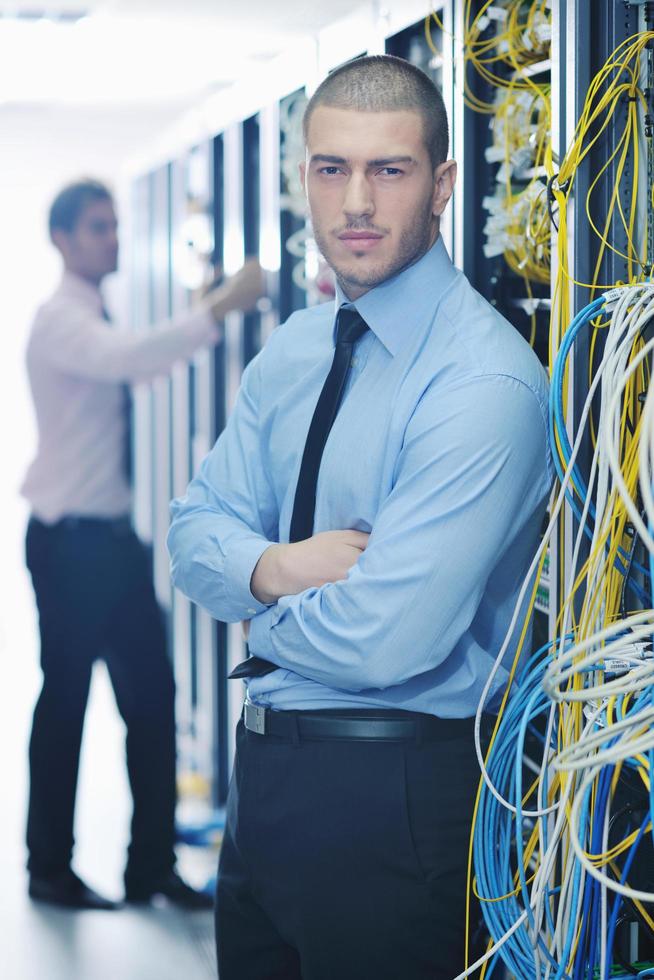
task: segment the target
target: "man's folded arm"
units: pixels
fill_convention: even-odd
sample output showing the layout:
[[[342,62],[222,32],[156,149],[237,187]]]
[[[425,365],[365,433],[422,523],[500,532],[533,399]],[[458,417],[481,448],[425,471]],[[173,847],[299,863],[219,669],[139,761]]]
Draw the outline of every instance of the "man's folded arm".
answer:
[[[278,539],[278,510],[275,495],[262,463],[258,430],[258,405],[261,380],[262,351],[246,368],[237,400],[226,427],[189,486],[186,495],[171,503],[172,521],[167,541],[171,559],[171,574],[174,585],[220,621],[233,622],[250,618],[268,607],[252,596],[250,589],[252,573],[263,551]]]
[[[448,391],[427,391],[410,421],[396,471],[394,485],[376,517],[366,549],[344,580],[285,597],[252,619],[248,642],[252,653],[328,686],[354,691],[392,686],[438,666],[449,654],[474,617],[491,572],[526,522],[542,509],[549,489],[545,419],[534,393],[519,381],[501,376],[480,378]]]

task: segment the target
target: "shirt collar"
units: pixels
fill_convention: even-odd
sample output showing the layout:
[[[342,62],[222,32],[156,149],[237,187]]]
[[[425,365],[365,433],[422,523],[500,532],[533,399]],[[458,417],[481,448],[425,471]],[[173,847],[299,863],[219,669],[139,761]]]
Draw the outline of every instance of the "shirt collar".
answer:
[[[84,302],[96,312],[101,313],[103,309],[103,300],[99,288],[91,282],[78,275],[65,269],[60,286],[60,291],[66,295]]]
[[[416,262],[372,289],[355,301],[348,300],[337,282],[336,288],[335,305],[336,314],[342,305],[347,304],[355,307],[373,332],[393,356],[399,352],[412,334],[420,328],[425,329],[432,320],[438,302],[457,274],[448,254],[440,234],[431,249]]]

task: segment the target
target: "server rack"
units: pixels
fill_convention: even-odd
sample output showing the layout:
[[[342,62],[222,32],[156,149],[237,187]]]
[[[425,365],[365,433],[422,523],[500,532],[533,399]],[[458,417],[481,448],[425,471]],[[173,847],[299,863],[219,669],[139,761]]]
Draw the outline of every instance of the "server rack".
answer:
[[[259,114],[259,135],[257,171],[258,175],[259,219],[258,228],[252,242],[266,275],[266,296],[258,304],[260,323],[260,346],[264,345],[272,330],[294,310],[306,304],[297,299],[286,314],[281,311],[281,281],[283,236],[281,202],[281,153],[280,102],[273,102],[262,108]]]
[[[226,273],[231,274],[239,268],[245,257],[244,212],[244,155],[242,123],[234,123],[224,131],[223,139],[224,181],[223,208],[224,218],[224,264]],[[236,397],[243,368],[243,340],[244,318],[241,312],[231,312],[225,319],[225,408],[227,416],[231,413]],[[240,713],[241,685],[227,682],[226,699],[227,709],[226,742],[226,759],[230,767],[233,756],[235,727]],[[227,675],[246,654],[245,645],[240,624],[227,624],[225,628],[226,640],[225,670]]]
[[[438,88],[443,96],[450,128],[450,156],[454,156],[460,122],[459,115],[455,110],[454,73],[454,36],[452,26],[452,9],[447,0],[432,5],[433,11],[437,12],[444,29],[434,25],[427,33],[424,18],[409,24],[385,39],[385,52],[408,60],[426,73]],[[454,218],[456,202],[460,194],[459,188],[455,187],[454,198],[441,219],[440,232],[450,255],[457,264],[461,264],[461,256],[463,245],[462,225],[458,230]]]
[[[628,38],[652,26],[654,11],[651,4],[615,2],[590,5],[580,0],[551,2],[552,32],[551,57],[535,67],[534,76],[551,84],[553,160],[558,165],[572,142],[590,84],[613,51]],[[568,276],[563,287],[556,289],[558,268],[556,208],[551,216],[551,281],[536,292],[539,305],[536,350],[544,362],[547,358],[546,335],[551,309],[560,309],[562,293],[568,297],[573,315],[605,289],[602,285],[592,289],[600,245],[585,213],[586,199],[598,173],[607,175],[592,196],[595,224],[603,230],[616,184],[617,161],[614,153],[625,122],[629,101],[625,98],[604,130],[600,130],[584,164],[576,170],[573,193],[567,205],[567,250],[569,258]],[[580,524],[574,515],[564,514],[552,539],[546,596],[550,612],[548,624],[541,618],[538,642],[556,635],[557,610],[573,588],[572,555]],[[474,240],[464,247],[464,266],[475,286],[514,321],[524,297],[517,295],[513,282],[494,261],[490,265]],[[467,201],[479,201],[479,190],[471,182],[487,186],[489,173],[481,161],[486,137],[482,121],[462,109],[464,116],[462,152]],[[569,435],[576,431],[589,390],[590,332],[580,334],[570,358],[570,382],[568,408]],[[629,280],[626,258],[627,233],[617,210],[605,233],[617,251],[607,250],[600,264],[597,282],[608,285]],[[630,962],[652,952],[651,939],[632,922],[630,931],[621,936],[621,956]],[[640,161],[642,184],[651,189],[652,157],[652,128],[646,115]],[[649,857],[632,873],[640,888],[653,889],[654,868]],[[652,81],[652,54],[647,52],[642,63],[641,82],[651,113]],[[644,194],[639,203],[638,222],[649,231],[654,224],[651,202]],[[589,436],[582,445],[577,460],[582,472],[589,472],[593,449]],[[619,197],[624,215],[630,210],[629,181],[623,179]],[[584,539],[576,567],[578,571],[590,551]],[[604,342],[600,333],[593,365],[598,366]],[[578,615],[584,595],[581,588],[575,596],[575,608]],[[650,232],[646,266],[651,267],[653,255]],[[635,164],[632,148],[627,155],[627,173]]]
[[[562,93],[566,90],[564,126],[567,143],[571,140],[591,80],[618,46],[639,32],[654,29],[654,5],[637,0],[600,4],[591,9],[581,0],[565,3],[561,0],[554,7],[563,56],[558,59]],[[574,282],[569,283],[573,311],[580,310],[603,290],[591,290],[585,284],[592,283],[599,250],[599,239],[593,232],[584,213],[584,203],[595,176],[608,161],[607,178],[593,195],[596,221],[601,228],[609,212],[618,166],[614,153],[629,108],[629,98],[624,98],[607,127],[592,148],[588,165],[580,169],[575,179],[575,220],[569,224],[568,247],[572,260]],[[638,225],[647,232],[646,266],[651,277],[654,260],[652,233],[654,226],[654,209],[651,196],[654,170],[654,149],[651,118],[654,105],[654,70],[651,41],[642,60],[640,83],[648,105],[639,142],[639,188],[647,188],[638,199]],[[630,964],[643,959],[654,960],[654,935],[632,908],[624,913],[623,922],[614,946],[615,956]],[[615,213],[607,234],[615,250],[605,251],[600,264],[599,283],[606,284],[629,282],[627,236],[623,221]],[[589,333],[583,333],[575,346],[572,363],[572,395],[569,413],[573,429],[579,424],[590,383],[591,342]],[[654,862],[649,848],[641,851],[629,876],[630,884],[646,891],[654,891]],[[570,568],[573,542],[578,530],[578,521],[570,520],[566,526],[563,572],[559,586],[563,595],[572,587]],[[593,452],[590,438],[585,438],[578,458],[585,473],[589,471]],[[629,180],[624,178],[620,185],[619,202],[623,214],[628,214],[630,205]],[[600,335],[592,360],[593,372],[600,362],[605,339]],[[634,804],[633,788],[622,788],[622,802],[628,807]],[[626,163],[626,177],[633,173],[636,163],[630,147]],[[647,564],[647,550],[641,544],[633,556],[642,563]],[[582,561],[588,556],[589,548],[586,540],[581,550]],[[651,336],[651,328],[648,324],[647,339]]]
[[[216,677],[215,682],[215,711],[213,721],[214,750],[213,761],[212,801],[215,806],[222,805],[227,797],[230,763],[228,747],[229,743],[229,714],[227,627],[225,623],[215,622]],[[213,264],[215,269],[222,270],[224,265],[224,154],[223,137],[219,134],[212,139],[213,171],[213,215],[214,237]],[[214,347],[213,362],[214,390],[213,405],[214,431],[218,435],[224,427],[227,417],[226,394],[226,346],[223,341]]]
[[[155,593],[161,606],[169,614],[171,606],[171,586],[168,565],[163,545],[169,520],[169,504],[172,488],[171,427],[171,383],[169,378],[164,376],[155,379],[152,384],[153,442],[152,477],[152,495],[154,570]],[[168,319],[171,311],[171,246],[170,223],[170,185],[171,165],[163,165],[151,175],[151,290],[150,324],[155,325]]]
[[[175,365],[170,377],[157,378],[150,386],[138,385],[134,393],[134,524],[141,538],[152,545],[155,592],[166,619],[176,679],[181,782],[191,776],[200,777],[187,785],[213,799],[217,797],[215,757],[217,751],[215,657],[217,642],[213,621],[190,604],[184,596],[171,590],[168,557],[165,545],[171,498],[184,492],[190,478],[215,439],[214,366],[210,352],[198,353],[190,365]],[[201,284],[193,280],[206,247],[205,238],[213,236],[213,174],[212,145],[207,141],[135,182],[132,197],[133,213],[132,270],[133,322],[138,329],[152,329],[189,306],[191,288]],[[194,242],[200,226],[202,241]]]
[[[281,249],[279,275],[279,296],[278,300],[280,321],[284,322],[293,311],[306,306],[306,291],[294,276],[294,270],[300,260],[289,251],[288,243],[302,233],[306,228],[306,218],[300,211],[297,189],[292,186],[293,175],[286,175],[280,166],[279,171],[278,198],[281,202],[279,209],[279,238],[277,249]],[[292,167],[293,140],[297,135],[299,113],[307,97],[302,88],[281,99],[277,112],[278,124],[279,157],[289,156],[289,166]]]
[[[153,518],[152,497],[152,455],[153,447],[151,435],[152,417],[152,396],[149,386],[141,385],[133,390],[133,403],[132,474],[135,491],[133,516],[136,532],[145,543],[151,543]],[[150,322],[151,288],[150,282],[151,252],[150,219],[151,212],[149,174],[135,180],[132,188],[131,283],[131,317],[135,330],[145,330]]]
[[[205,793],[208,800],[213,801],[217,796],[215,759],[216,751],[216,715],[217,699],[216,662],[218,638],[212,617],[193,605],[190,614],[191,642],[190,694],[193,713],[191,767],[199,777],[198,788]],[[198,264],[205,267],[205,280],[212,278],[211,257],[217,234],[214,209],[214,164],[213,141],[206,140],[190,149],[187,164],[187,199],[191,216],[197,222],[200,215],[199,240],[195,248]],[[215,352],[207,349],[197,352],[189,369],[191,474],[195,473],[215,440],[216,431],[214,407],[216,400],[216,387],[221,388],[220,379],[215,376]]]
[[[194,650],[192,622],[194,614],[190,600],[174,589],[171,598],[172,625],[170,633],[176,683],[176,714],[178,737],[178,753],[182,771],[188,771],[191,766],[192,754],[194,711],[192,692],[192,665]],[[192,471],[192,365],[176,364],[171,372],[170,417],[172,479],[172,497],[182,496],[185,491]],[[171,164],[170,189],[171,274],[171,314],[174,318],[189,306],[189,290],[184,276],[186,255],[185,224],[188,214],[188,192],[187,187],[188,153]]]

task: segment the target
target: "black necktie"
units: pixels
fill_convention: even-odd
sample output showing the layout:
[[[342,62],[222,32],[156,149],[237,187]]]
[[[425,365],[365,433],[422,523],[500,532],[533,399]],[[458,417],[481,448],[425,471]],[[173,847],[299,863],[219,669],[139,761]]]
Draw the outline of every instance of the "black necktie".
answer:
[[[123,400],[122,407],[122,412],[124,419],[124,439],[122,457],[122,466],[126,481],[131,485],[132,479],[132,408],[133,406],[130,386],[127,384],[122,384],[121,391]],[[111,325],[112,321],[110,315],[104,306],[102,306],[101,312],[102,318]]]
[[[296,489],[289,538],[290,542],[300,541],[312,536],[313,530],[317,481],[324,447],[340,406],[351,364],[354,345],[368,328],[367,324],[355,309],[341,307],[338,313],[336,325],[336,345],[331,367],[317,402],[307,436]],[[277,669],[275,665],[259,657],[251,657],[238,665],[230,674],[229,678],[239,678],[261,676]]]

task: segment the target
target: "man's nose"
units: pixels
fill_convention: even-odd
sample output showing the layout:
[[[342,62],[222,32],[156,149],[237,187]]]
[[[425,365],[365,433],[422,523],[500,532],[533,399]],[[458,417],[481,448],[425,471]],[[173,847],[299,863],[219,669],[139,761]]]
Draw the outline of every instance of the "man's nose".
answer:
[[[363,174],[352,174],[347,184],[343,205],[343,212],[350,218],[373,215],[375,209],[374,204],[374,200],[369,182]]]

